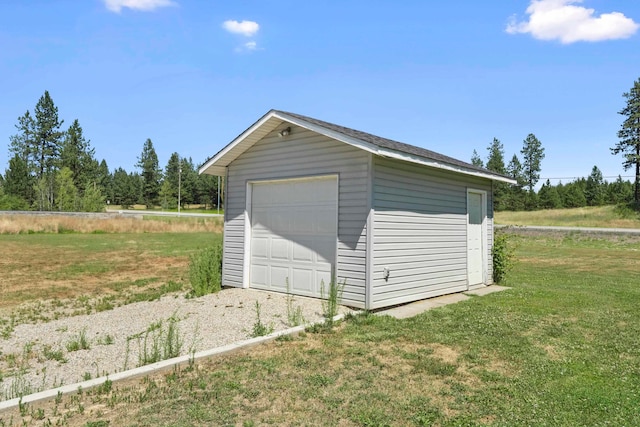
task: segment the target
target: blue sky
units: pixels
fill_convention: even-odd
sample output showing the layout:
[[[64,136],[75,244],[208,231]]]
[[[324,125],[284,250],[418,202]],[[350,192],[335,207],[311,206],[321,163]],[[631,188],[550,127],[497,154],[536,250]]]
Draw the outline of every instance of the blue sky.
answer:
[[[467,161],[475,148],[484,159],[487,147],[495,136],[505,145],[506,160],[519,151],[526,136],[534,132],[545,148],[542,177],[586,177],[596,164],[605,176],[632,175],[622,169],[620,157],[609,154],[623,117],[616,113],[625,105],[622,96],[640,76],[640,2],[633,0],[521,0],[490,2],[463,0],[453,2],[350,0],[325,2],[277,0],[223,2],[190,0],[0,0],[0,170],[7,168],[9,139],[19,116],[32,109],[45,90],[49,91],[67,127],[77,117],[99,160],[104,158],[112,170],[120,166],[132,172],[145,140],[151,137],[163,168],[172,151],[202,163],[272,108],[298,113],[423,147]]]

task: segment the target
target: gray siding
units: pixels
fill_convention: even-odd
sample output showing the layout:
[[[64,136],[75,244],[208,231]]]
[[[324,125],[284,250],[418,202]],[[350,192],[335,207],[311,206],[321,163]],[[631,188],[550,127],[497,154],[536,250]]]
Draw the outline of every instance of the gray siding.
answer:
[[[247,181],[292,178],[317,175],[339,174],[338,243],[337,275],[340,281],[347,280],[342,301],[355,307],[365,307],[366,221],[369,208],[369,153],[293,125],[291,135],[283,138],[278,135],[279,128],[267,135],[228,166],[226,217],[224,232],[225,246],[223,265],[223,285],[241,287],[243,283],[244,243],[244,214],[246,206]]]
[[[467,188],[486,190],[488,194],[487,222],[488,236],[488,249],[490,254],[492,239],[491,181],[435,169],[397,160],[375,157],[373,164],[373,206],[374,210],[373,243],[372,300],[370,308],[376,308],[467,290],[467,242],[466,238],[467,220],[466,216]],[[383,270],[386,266],[390,271],[389,279],[385,281]]]

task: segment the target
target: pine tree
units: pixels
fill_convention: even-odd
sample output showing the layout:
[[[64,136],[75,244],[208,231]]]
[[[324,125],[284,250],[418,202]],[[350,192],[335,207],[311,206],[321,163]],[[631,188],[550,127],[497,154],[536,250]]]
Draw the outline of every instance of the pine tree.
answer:
[[[166,182],[166,187],[165,189],[166,197],[176,200],[171,202],[171,206],[177,206],[177,202],[178,188],[181,183],[180,170],[181,166],[181,162],[179,154],[177,152],[173,152],[170,157],[165,168],[164,178],[164,182]]]
[[[77,189],[84,191],[85,187],[90,183],[95,183],[98,176],[98,169],[99,165],[97,161],[94,157],[95,153],[95,149],[90,146],[90,141],[84,139],[83,130],[76,118],[65,134],[65,138],[62,144],[60,152],[60,168],[67,167],[72,171],[73,181]]]
[[[537,206],[537,199],[534,188],[540,178],[541,162],[545,158],[544,149],[539,141],[534,134],[529,134],[523,142],[523,146],[521,153],[523,156],[523,174],[528,192],[525,201],[525,208],[529,210],[535,209]]]
[[[34,147],[35,143],[36,127],[35,120],[28,109],[24,115],[18,118],[18,124],[15,126],[19,133],[10,137],[10,145],[9,149],[10,153],[19,156],[28,167],[30,171],[35,171]]]
[[[544,209],[556,209],[562,207],[562,201],[556,187],[552,186],[548,179],[542,186],[538,194],[539,200],[539,205]]]
[[[586,206],[587,201],[584,192],[584,179],[580,179],[570,183],[566,184],[564,190],[564,196],[563,205],[568,208],[582,207]]]
[[[524,209],[524,193],[522,188],[525,182],[524,180],[522,164],[515,153],[506,168],[508,177],[509,176],[517,182],[517,185],[509,186],[506,207],[506,209],[513,210],[515,211]]]
[[[29,178],[21,171],[13,176],[30,181],[29,189],[18,196],[41,209],[46,207],[51,208],[54,202],[54,176],[58,166],[60,146],[63,133],[59,130],[63,122],[58,119],[58,110],[48,92],[46,90],[39,100],[35,107],[33,116],[28,110],[23,116],[19,117],[17,126],[18,133],[10,137],[10,146],[9,150],[12,155],[17,156],[21,159],[20,167],[26,165]],[[28,186],[24,183],[19,185],[24,190]]]
[[[195,203],[204,204],[206,210],[208,208],[212,209],[217,206],[218,200],[218,182],[220,177],[205,174],[197,175],[196,186],[194,190],[194,195]]]
[[[619,113],[625,117],[620,129],[617,134],[619,141],[611,150],[614,155],[622,154],[624,158],[623,165],[624,169],[627,170],[633,167],[635,171],[634,200],[636,205],[640,210],[640,78],[634,84],[630,91],[623,94],[627,104]]]
[[[121,167],[114,171],[112,187],[113,194],[112,199],[113,204],[120,205],[124,209],[130,208],[132,206],[138,201],[138,197],[140,176],[136,174],[129,174]]]
[[[585,196],[587,205],[592,206],[600,206],[604,204],[605,200],[604,183],[602,174],[598,167],[594,166],[591,173],[586,181],[585,192]]]
[[[507,171],[504,162],[504,148],[502,143],[495,137],[487,149],[489,153],[486,164],[486,168],[499,174],[505,175]],[[493,185],[494,189],[494,200],[493,198],[494,209],[499,211],[507,208],[508,184],[496,181]]]
[[[159,165],[158,158],[152,143],[151,139],[147,139],[143,146],[143,150],[138,160],[136,167],[140,168],[143,181],[142,197],[147,208],[152,208],[157,203],[160,189],[161,172]]]
[[[471,164],[478,167],[484,167],[483,161],[482,160],[476,150],[474,148],[471,159]]]
[[[58,110],[48,92],[46,90],[36,105],[34,112],[35,120],[35,135],[33,149],[35,155],[36,171],[36,176],[40,179],[46,174],[54,171],[59,154],[63,133],[59,130],[63,122],[58,119]]]
[[[30,205],[34,199],[34,177],[30,174],[27,161],[17,154],[15,154],[9,161],[9,168],[5,171],[4,186],[4,190],[5,194],[16,197],[24,201],[26,205]]]
[[[195,200],[194,196],[196,189],[198,174],[191,158],[186,159],[182,157],[181,162],[181,203],[183,206],[192,204]]]
[[[500,174],[506,174],[506,169],[504,161],[504,148],[502,143],[495,137],[492,142],[487,149],[489,153],[486,166],[487,169],[496,172]]]
[[[619,175],[616,180],[609,185],[607,191],[607,198],[609,202],[614,204],[625,203],[630,203],[633,199],[634,186],[628,181],[621,179],[623,178]]]
[[[102,194],[106,198],[106,202],[110,204],[113,199],[112,182],[112,176],[107,165],[106,160],[103,159],[98,166],[96,177],[96,181],[101,189]]]
[[[10,136],[10,144],[9,151],[12,155],[9,163],[9,167],[6,171],[6,178],[10,183],[10,188],[6,190],[6,193],[24,200],[30,206],[34,201],[35,193],[33,189],[34,182],[33,175],[36,169],[34,148],[35,142],[35,120],[28,110],[24,115],[18,118],[18,124],[14,126],[19,132],[15,135]]]

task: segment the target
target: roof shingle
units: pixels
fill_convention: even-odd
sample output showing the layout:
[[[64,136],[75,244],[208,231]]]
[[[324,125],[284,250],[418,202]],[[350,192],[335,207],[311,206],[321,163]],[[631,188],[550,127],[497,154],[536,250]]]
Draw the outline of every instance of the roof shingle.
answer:
[[[279,113],[293,117],[342,134],[374,145],[378,147],[396,151],[455,166],[482,173],[495,175],[511,179],[508,176],[502,175],[484,168],[429,150],[408,144],[381,137],[357,130],[338,125],[313,118],[294,113],[277,110],[272,110],[276,113]]]

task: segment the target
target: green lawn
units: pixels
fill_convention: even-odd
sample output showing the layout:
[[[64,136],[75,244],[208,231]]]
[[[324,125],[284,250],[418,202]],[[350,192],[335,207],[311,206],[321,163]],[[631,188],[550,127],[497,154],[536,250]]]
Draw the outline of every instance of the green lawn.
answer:
[[[38,425],[34,418],[50,419],[53,425],[96,425],[169,426],[213,425],[440,426],[640,426],[640,239],[612,237],[600,240],[576,233],[560,236],[528,236],[518,238],[517,256],[520,260],[508,280],[509,290],[436,309],[404,321],[370,315],[356,316],[329,333],[308,333],[296,339],[279,341],[227,357],[200,362],[192,366],[66,397],[59,401],[30,405],[13,413],[15,424]],[[8,421],[10,414],[0,414],[0,420]]]

